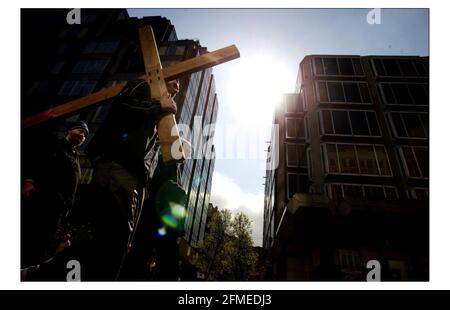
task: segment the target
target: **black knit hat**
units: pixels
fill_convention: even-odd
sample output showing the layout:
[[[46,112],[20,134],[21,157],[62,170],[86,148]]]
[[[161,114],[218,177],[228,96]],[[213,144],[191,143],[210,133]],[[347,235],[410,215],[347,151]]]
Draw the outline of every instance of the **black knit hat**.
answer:
[[[86,137],[89,133],[89,129],[86,123],[82,121],[78,121],[73,123],[72,124],[72,125],[67,128],[67,132],[68,131],[75,129],[80,128],[84,130],[86,134]]]

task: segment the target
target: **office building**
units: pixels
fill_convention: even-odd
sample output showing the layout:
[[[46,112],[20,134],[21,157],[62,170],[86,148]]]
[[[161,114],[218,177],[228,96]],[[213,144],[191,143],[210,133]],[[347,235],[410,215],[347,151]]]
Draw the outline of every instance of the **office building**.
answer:
[[[365,280],[369,270],[365,265],[371,260],[377,260],[381,265],[381,280],[428,280],[429,260],[429,122],[428,57],[395,56],[311,55],[305,57],[300,64],[295,93],[285,95],[281,104],[277,108],[273,119],[279,130],[274,132],[269,147],[265,191],[263,246],[266,252],[266,278],[277,280]]]

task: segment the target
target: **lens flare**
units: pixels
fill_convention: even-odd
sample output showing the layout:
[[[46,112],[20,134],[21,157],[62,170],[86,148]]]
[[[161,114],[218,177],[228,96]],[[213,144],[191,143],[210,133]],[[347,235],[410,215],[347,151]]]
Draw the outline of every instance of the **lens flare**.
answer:
[[[179,219],[183,219],[186,215],[186,210],[184,206],[179,204],[175,202],[169,202],[170,207],[171,211],[175,218]]]
[[[162,227],[158,229],[158,236],[161,237],[165,236],[167,233],[166,228],[164,227]]]
[[[173,181],[166,181],[161,187],[156,196],[156,200],[157,208],[161,221],[169,231],[183,231],[185,222],[186,214],[186,194],[184,190]]]

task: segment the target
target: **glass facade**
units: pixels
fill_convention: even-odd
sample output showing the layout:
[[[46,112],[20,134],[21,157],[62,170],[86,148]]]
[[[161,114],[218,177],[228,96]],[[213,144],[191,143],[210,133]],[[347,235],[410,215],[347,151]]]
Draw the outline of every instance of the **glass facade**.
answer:
[[[385,176],[392,176],[391,167],[385,147],[382,145],[365,145],[343,144],[326,144],[322,144],[323,157],[325,161],[324,169],[325,173],[343,174],[376,175]]]
[[[381,133],[378,121],[374,111],[348,110],[319,110],[320,129],[322,135],[333,135],[356,136],[367,136],[380,137]]]
[[[335,75],[344,76],[359,76],[364,75],[360,60],[359,58],[335,57],[315,57],[313,62],[314,66],[314,71],[315,75],[319,76],[324,75],[330,75],[337,76]]]
[[[368,86],[366,82],[337,81],[318,81],[315,83],[316,95],[317,101],[323,103],[341,103],[364,104],[368,104],[373,103],[369,91]]]

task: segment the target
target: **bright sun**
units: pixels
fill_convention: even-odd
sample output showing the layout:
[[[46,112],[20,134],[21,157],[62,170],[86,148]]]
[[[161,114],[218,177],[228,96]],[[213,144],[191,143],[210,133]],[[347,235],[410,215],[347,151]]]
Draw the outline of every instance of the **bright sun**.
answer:
[[[256,54],[243,58],[233,69],[233,75],[229,82],[228,89],[231,93],[233,105],[236,109],[234,114],[236,121],[243,121],[255,123],[271,123],[274,107],[280,102],[281,94],[293,92],[295,77],[292,72],[283,61],[269,55],[263,54]]]

